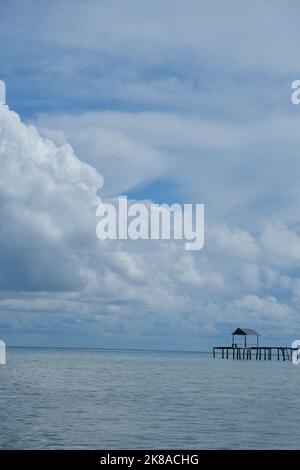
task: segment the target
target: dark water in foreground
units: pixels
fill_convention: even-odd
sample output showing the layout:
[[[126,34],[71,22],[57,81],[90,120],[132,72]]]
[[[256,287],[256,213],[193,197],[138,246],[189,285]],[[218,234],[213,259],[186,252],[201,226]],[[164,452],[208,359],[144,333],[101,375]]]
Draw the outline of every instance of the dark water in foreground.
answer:
[[[86,449],[90,448],[107,449],[171,448],[178,449],[300,448],[300,366],[279,362],[238,361],[215,359],[208,355],[197,353],[39,349],[8,349],[8,365],[0,367],[0,448],[5,449]]]

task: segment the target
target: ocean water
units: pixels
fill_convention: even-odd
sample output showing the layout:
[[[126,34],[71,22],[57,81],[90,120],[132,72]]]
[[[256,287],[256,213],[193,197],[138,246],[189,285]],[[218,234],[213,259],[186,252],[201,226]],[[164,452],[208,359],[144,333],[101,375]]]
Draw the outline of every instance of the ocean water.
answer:
[[[289,449],[300,448],[300,367],[287,362],[241,361],[214,359],[209,354],[172,352],[80,350],[10,348],[7,354],[8,364],[0,367],[0,449],[172,449]]]

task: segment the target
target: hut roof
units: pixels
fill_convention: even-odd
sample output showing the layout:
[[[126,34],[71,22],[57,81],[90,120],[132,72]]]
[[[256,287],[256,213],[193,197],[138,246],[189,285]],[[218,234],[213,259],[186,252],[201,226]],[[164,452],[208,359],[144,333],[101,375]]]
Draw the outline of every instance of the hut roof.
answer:
[[[243,336],[247,335],[251,335],[260,336],[254,329],[244,328],[238,328],[231,334],[236,335],[243,335]]]

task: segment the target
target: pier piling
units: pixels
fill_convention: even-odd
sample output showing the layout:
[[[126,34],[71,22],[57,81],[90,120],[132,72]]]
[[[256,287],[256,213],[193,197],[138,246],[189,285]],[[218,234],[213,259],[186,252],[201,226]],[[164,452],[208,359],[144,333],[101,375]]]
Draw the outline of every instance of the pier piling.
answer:
[[[262,347],[263,346],[257,347],[256,346],[250,347],[224,346],[218,347],[213,347],[213,358],[215,358],[219,355],[223,359],[248,360],[252,360],[252,352],[254,360],[272,361],[272,357],[277,357],[277,361],[292,361],[292,357],[293,351],[298,350],[294,348],[284,347],[276,347],[272,346]]]

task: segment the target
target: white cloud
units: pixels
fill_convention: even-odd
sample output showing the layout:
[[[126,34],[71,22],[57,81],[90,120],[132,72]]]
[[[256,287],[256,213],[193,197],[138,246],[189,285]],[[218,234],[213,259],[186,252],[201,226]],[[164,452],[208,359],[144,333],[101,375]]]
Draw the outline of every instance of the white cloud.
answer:
[[[41,10],[35,0],[27,0],[26,4],[20,0],[3,0],[0,22],[1,44],[0,56],[3,73],[10,76],[19,101],[25,106],[36,111],[47,108],[54,111],[68,103],[72,110],[84,107],[107,109],[130,107],[153,109],[161,108],[185,110],[185,115],[195,111],[203,113],[214,111],[218,116],[232,114],[239,120],[241,115],[257,119],[257,114],[263,114],[266,108],[279,108],[288,97],[288,84],[290,77],[298,73],[297,61],[299,34],[297,19],[298,5],[290,5],[276,0],[270,4],[263,4],[258,0],[250,2],[234,0],[203,2],[189,0],[185,5],[181,1],[167,0],[154,0],[148,6],[137,0],[127,0],[126,4],[120,0],[103,1],[91,0],[84,3],[71,0],[61,0],[59,5],[47,1]]]
[[[250,259],[254,259],[259,256],[260,250],[254,237],[253,237],[246,231],[239,228],[234,228],[223,225],[214,225],[209,229],[208,236],[208,243],[212,245],[214,250],[226,256]]]
[[[235,301],[235,304],[238,308],[251,313],[256,321],[262,321],[267,320],[271,322],[275,319],[281,322],[286,322],[294,317],[294,311],[287,305],[278,301],[275,297],[270,296],[265,298],[258,297],[257,295],[251,295],[249,294]]]
[[[241,276],[246,288],[250,291],[254,291],[254,292],[258,290],[261,284],[260,273],[257,265],[253,263],[245,265],[242,269]]]
[[[1,253],[1,265],[0,276],[2,289],[35,290],[73,290],[85,283],[84,270],[80,267],[79,249],[93,240],[94,212],[98,199],[96,193],[102,184],[102,177],[95,169],[78,159],[68,144],[58,147],[51,141],[41,138],[34,126],[25,126],[16,114],[3,107],[0,111],[0,158],[1,164],[0,187],[0,206],[2,222],[0,235]]]
[[[49,135],[54,135],[49,129],[56,129],[55,135],[61,143],[61,133],[57,136],[57,132],[63,130],[67,141],[71,142],[79,157],[99,169],[105,178],[103,193],[110,196],[122,192],[134,191],[137,186],[145,187],[155,180],[166,180],[172,183],[176,189],[171,196],[175,202],[177,198],[189,202],[204,202],[209,208],[210,222],[227,225],[246,226],[248,231],[260,231],[267,222],[274,224],[278,220],[288,224],[297,222],[299,218],[298,202],[299,198],[298,169],[298,151],[300,143],[297,120],[287,115],[275,117],[271,115],[255,122],[239,122],[227,120],[205,119],[200,116],[185,116],[178,113],[150,112],[95,112],[75,114],[44,114],[39,116],[35,123]]]
[[[260,242],[265,255],[276,264],[287,266],[295,266],[299,265],[300,259],[300,236],[294,231],[285,225],[283,224],[268,224],[262,232]]]

